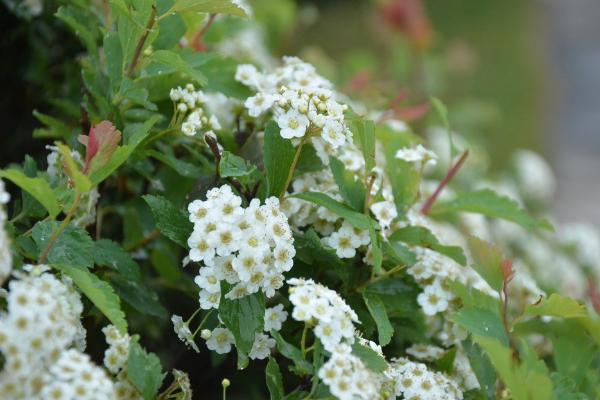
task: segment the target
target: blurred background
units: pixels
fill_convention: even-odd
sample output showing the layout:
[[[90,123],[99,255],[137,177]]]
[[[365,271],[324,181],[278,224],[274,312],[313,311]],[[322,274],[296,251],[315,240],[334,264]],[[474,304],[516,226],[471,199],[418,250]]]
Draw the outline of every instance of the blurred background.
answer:
[[[490,149],[492,168],[507,167],[513,149],[526,148],[539,152],[550,161],[558,180],[555,208],[560,220],[591,222],[600,227],[600,40],[600,2],[596,0],[504,0],[455,0],[451,1],[427,0],[322,0],[316,1],[252,0],[256,18],[263,22],[269,45],[276,54],[296,54],[316,64],[322,73],[338,83],[347,92],[356,92],[363,98],[370,97],[384,109],[387,103],[401,104],[398,116],[411,121],[417,131],[429,96],[434,95],[448,105],[452,129]],[[52,116],[61,113],[76,115],[79,111],[61,109],[60,97],[79,96],[78,79],[65,79],[79,74],[73,60],[82,47],[51,14],[61,1],[23,0],[2,0],[0,23],[4,30],[0,37],[0,73],[3,83],[0,110],[3,128],[0,164],[21,161],[24,153],[43,151],[43,143],[31,140],[31,132],[41,125],[31,112],[37,110]]]

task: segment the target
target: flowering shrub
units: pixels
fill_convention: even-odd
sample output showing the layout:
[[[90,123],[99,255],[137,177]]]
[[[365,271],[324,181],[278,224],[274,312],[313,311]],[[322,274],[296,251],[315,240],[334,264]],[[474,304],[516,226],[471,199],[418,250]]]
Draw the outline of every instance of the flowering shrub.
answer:
[[[527,151],[516,152],[512,170],[499,175],[486,172],[484,151],[449,130],[446,108],[436,98],[431,101],[444,127],[431,126],[426,138],[416,135],[405,122],[359,98],[346,96],[310,64],[296,57],[270,58],[251,17],[251,8],[236,1],[177,0],[141,1],[116,0],[104,3],[74,1],[63,4],[56,14],[82,42],[86,51],[80,58],[83,97],[62,107],[81,113],[40,117],[47,126],[34,134],[47,142],[47,160],[40,163],[28,155],[22,163],[0,169],[0,280],[3,285],[0,321],[0,398],[6,399],[187,399],[208,380],[222,386],[222,397],[285,399],[590,399],[599,397],[600,299],[594,283],[600,279],[600,238],[593,229],[582,225],[558,225],[546,212],[555,187],[552,172],[541,158]],[[200,353],[209,367],[179,362],[172,354]],[[213,23],[228,34],[208,42],[204,36]],[[230,380],[247,373],[265,378]],[[236,34],[252,41],[236,43]],[[177,337],[169,350],[160,347]]]

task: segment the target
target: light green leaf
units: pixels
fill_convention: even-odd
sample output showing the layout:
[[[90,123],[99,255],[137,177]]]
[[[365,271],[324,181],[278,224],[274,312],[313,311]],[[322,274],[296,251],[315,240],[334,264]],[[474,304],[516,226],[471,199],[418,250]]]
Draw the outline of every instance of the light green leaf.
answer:
[[[384,357],[383,357],[369,347],[363,345],[357,342],[352,345],[352,350],[353,354],[361,359],[366,366],[368,368],[377,373],[381,373],[387,369],[388,367],[387,363]]]
[[[296,151],[293,146],[290,140],[282,138],[280,134],[280,129],[274,121],[270,121],[265,128],[264,139],[263,155],[265,172],[267,180],[268,192],[269,196],[274,196],[278,197],[288,189],[285,186]]]
[[[233,334],[238,355],[238,369],[244,369],[248,364],[248,354],[251,350],[255,339],[255,334],[263,331],[264,324],[265,304],[264,295],[260,292],[237,299],[231,300],[222,298],[219,308],[219,315],[224,324]]]
[[[228,14],[243,17],[247,17],[245,12],[234,0],[176,0],[174,5],[169,12],[183,13],[188,12],[205,13]],[[165,13],[166,16],[169,13]]]
[[[120,300],[108,283],[100,279],[95,275],[87,270],[67,265],[54,264],[53,266],[60,270],[72,279],[75,284],[83,293],[109,320],[121,333],[127,332],[127,323],[125,315],[121,309]]]
[[[471,308],[469,307],[461,309],[450,317],[450,320],[460,325],[472,334],[477,336],[493,338],[503,345],[507,346],[509,342],[505,329],[500,316],[499,311],[495,312],[486,309],[478,308]]]
[[[490,287],[499,292],[502,288],[504,279],[501,264],[503,260],[503,256],[502,253],[498,247],[492,244],[470,235],[468,242],[474,262],[472,266],[490,286]]]
[[[144,400],[154,400],[161,386],[166,374],[162,373],[162,368],[160,360],[154,353],[148,353],[139,343],[139,337],[135,336],[130,343],[128,360],[127,361],[127,378],[138,390],[141,393]]]
[[[219,165],[220,175],[222,177],[237,177],[250,175],[256,168],[256,167],[241,157],[235,155],[228,151],[223,151],[220,161]]]
[[[450,246],[442,245],[434,234],[425,227],[415,226],[408,226],[397,230],[388,238],[391,241],[398,241],[412,245],[431,249],[452,259],[463,266],[466,265],[466,258],[462,249],[457,246]]]
[[[67,174],[74,184],[76,189],[79,193],[86,193],[90,191],[92,187],[92,183],[88,177],[82,173],[71,154],[71,150],[65,145],[61,143],[56,143],[59,151],[62,157],[63,162],[63,166],[65,169],[65,173]]]
[[[477,191],[460,193],[455,199],[444,203],[440,202],[436,204],[430,212],[432,214],[442,214],[452,212],[470,212],[482,214],[490,217],[504,219],[516,223],[529,230],[540,228],[549,230],[553,230],[552,226],[546,219],[536,219],[532,217],[513,200],[488,189],[483,189]]]
[[[283,338],[279,332],[275,331],[271,331],[270,334],[275,339],[278,351],[285,357],[294,362],[295,366],[295,370],[301,375],[305,375],[312,374],[313,369],[311,364],[305,360],[300,349],[289,343]]]
[[[357,139],[357,143],[362,152],[365,162],[365,174],[368,175],[375,166],[375,127],[373,121],[360,118],[353,119],[351,124],[353,136]]]
[[[345,165],[335,157],[330,157],[330,167],[336,183],[340,191],[341,196],[346,202],[348,204],[357,211],[362,212],[364,207],[365,194],[366,190],[363,184],[360,180],[356,179],[356,175],[346,170]]]
[[[4,170],[0,170],[0,177],[3,178],[8,179],[35,198],[40,203],[41,203],[48,212],[50,217],[53,219],[58,215],[61,210],[56,197],[50,185],[41,177],[32,178],[27,176],[19,170],[13,169],[8,169]]]
[[[91,268],[93,265],[93,253],[94,243],[86,231],[69,224],[58,236],[46,258],[47,262],[51,264],[64,264],[83,269]],[[47,247],[52,234],[58,229],[59,223],[54,221],[40,221],[34,225],[32,232],[32,236],[37,246],[40,255]]]
[[[270,400],[279,400],[284,398],[285,394],[281,372],[276,360],[272,357],[270,357],[266,367],[265,372],[266,378],[266,382],[270,395]]]
[[[373,258],[373,267],[376,273],[380,273],[383,272],[382,269],[383,254],[382,249],[382,241],[377,231],[378,224],[370,218],[367,218],[369,225],[369,231],[371,246],[371,250]]]
[[[149,206],[152,212],[157,228],[167,237],[184,248],[187,248],[187,241],[194,227],[184,211],[176,207],[168,200],[162,196],[146,195],[143,198]]]
[[[364,230],[369,230],[371,227],[371,219],[366,215],[353,210],[344,204],[337,201],[326,194],[318,192],[306,192],[293,195],[289,197],[293,197],[308,201],[323,207],[345,219],[349,223],[356,228]]]
[[[459,151],[455,145],[453,139],[453,135],[452,133],[448,116],[448,111],[446,107],[443,102],[438,99],[434,97],[431,97],[431,102],[443,123],[445,129],[446,129],[450,146],[449,145],[450,151],[450,159],[452,159],[457,155]]]
[[[367,307],[377,326],[378,332],[378,343],[382,346],[389,344],[394,333],[394,330],[388,317],[385,304],[377,294],[366,290],[363,294],[363,298]]]
[[[563,318],[584,318],[588,316],[585,306],[577,302],[576,300],[555,293],[535,304],[528,305],[524,311],[523,316],[547,316]]]
[[[187,77],[196,83],[202,86],[206,85],[207,79],[205,75],[199,70],[184,60],[177,52],[169,50],[156,50],[151,57],[151,61],[158,64],[164,65],[171,68]]]

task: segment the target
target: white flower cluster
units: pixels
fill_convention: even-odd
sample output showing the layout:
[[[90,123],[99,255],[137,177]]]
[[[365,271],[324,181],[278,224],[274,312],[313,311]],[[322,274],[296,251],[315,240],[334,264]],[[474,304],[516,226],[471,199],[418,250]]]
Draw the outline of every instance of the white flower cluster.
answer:
[[[8,277],[12,269],[12,258],[10,241],[7,233],[5,229],[5,224],[7,220],[7,215],[4,206],[10,201],[10,195],[6,191],[4,181],[0,180],[0,286]]]
[[[427,165],[435,165],[437,161],[437,155],[433,151],[426,149],[422,144],[418,144],[415,146],[402,148],[398,150],[395,155],[396,158],[412,163],[416,163],[423,167]]]
[[[344,122],[344,112],[348,106],[339,103],[329,81],[317,74],[313,66],[295,57],[284,57],[282,66],[269,73],[261,73],[253,65],[247,64],[238,66],[235,79],[256,91],[256,95],[248,98],[244,103],[250,117],[258,117],[267,111],[272,111],[276,121],[280,128],[280,134],[285,139],[302,138],[311,134],[311,141],[317,149],[329,148],[333,150],[338,148],[348,142],[352,142],[352,134]]]
[[[293,306],[292,318],[298,321],[315,323],[314,333],[320,340],[326,350],[331,352],[335,350],[336,346],[342,343],[351,345],[354,341],[355,335],[355,329],[354,324],[359,322],[357,315],[338,293],[322,285],[316,283],[311,279],[293,278],[287,281],[290,286],[290,292],[289,299]]]
[[[105,352],[103,361],[106,368],[115,378],[115,387],[114,394],[116,400],[142,400],[142,396],[127,378],[126,371],[126,366],[129,355],[129,350],[131,338],[127,333],[122,334],[114,325],[108,325],[102,329],[106,339],[106,341],[109,346]]]
[[[42,395],[48,382],[45,378],[52,368],[61,368],[57,363],[70,346],[76,345],[81,348],[85,332],[80,323],[80,318],[83,307],[78,294],[72,287],[69,280],[60,280],[50,273],[45,273],[46,267],[24,266],[33,273],[18,273],[9,283],[7,297],[7,311],[0,316],[0,350],[5,360],[4,367],[0,374],[0,393],[4,394],[3,399],[45,399],[53,397]],[[68,399],[74,398],[87,399],[91,397],[73,395],[69,397],[57,397]],[[94,374],[90,379],[100,376]],[[105,381],[93,382],[99,384]]]
[[[74,349],[70,349],[61,353],[59,358],[49,369],[44,375],[44,385],[40,395],[40,399],[49,399],[80,400],[84,399],[95,400],[114,400],[115,389],[112,381],[109,377],[105,370],[93,363],[88,355],[80,352]]]
[[[341,400],[349,400],[360,399],[367,400],[379,398],[379,395],[382,382],[380,377],[367,368],[359,358],[352,354],[351,346],[347,344],[338,344],[331,352],[331,357],[323,365],[318,373],[319,378],[328,386],[332,395]]]
[[[80,227],[85,227],[96,221],[96,208],[100,195],[97,188],[93,187],[90,191],[83,194],[79,205],[71,222]],[[50,151],[47,156],[47,172],[50,179],[50,183],[54,186],[62,186],[67,187],[68,183],[68,178],[65,173],[65,169],[63,165],[63,157],[59,152],[57,147],[48,145],[46,149]],[[82,169],[84,165],[81,155],[78,151],[72,150],[71,155],[76,164]]]
[[[193,261],[204,262],[205,266],[201,268],[195,281],[200,288],[200,305],[202,309],[218,308],[221,296],[221,281],[225,281],[234,287],[224,296],[230,300],[263,290],[267,297],[272,297],[277,289],[282,287],[284,279],[283,274],[292,268],[295,252],[292,233],[285,215],[280,209],[278,199],[273,197],[267,199],[263,206],[258,199],[253,199],[247,208],[241,207],[242,199],[233,193],[229,185],[209,190],[206,201],[196,200],[190,203],[188,208],[190,221],[194,222],[194,229],[188,241],[190,249],[189,258]]]
[[[200,90],[196,91],[194,85],[190,83],[183,88],[179,87],[170,89],[170,99],[175,103],[176,109],[176,116],[183,116],[184,119],[181,125],[181,131],[188,136],[194,136],[199,132],[210,133],[222,129],[219,121],[214,114],[208,115],[206,104],[207,98],[204,92]]]
[[[171,319],[173,324],[174,330],[180,340],[189,347],[193,349],[197,353],[200,351],[194,340],[194,335],[191,331],[189,327],[189,323],[183,320],[181,316],[177,315],[173,315]]]
[[[396,396],[404,396],[401,398],[408,399],[435,400],[459,400],[463,398],[463,394],[456,382],[439,372],[430,371],[425,364],[414,362],[404,358],[393,359],[385,374],[395,382]]]

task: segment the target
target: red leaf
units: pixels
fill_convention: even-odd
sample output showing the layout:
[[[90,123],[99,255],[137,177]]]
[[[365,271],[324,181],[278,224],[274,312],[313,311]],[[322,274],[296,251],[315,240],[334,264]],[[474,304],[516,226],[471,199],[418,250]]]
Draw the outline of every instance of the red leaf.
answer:
[[[88,136],[82,135],[79,136],[79,142],[83,144],[86,148],[86,155],[84,169],[84,173],[86,174],[102,167],[109,161],[112,155],[117,148],[121,138],[121,132],[109,121],[103,121],[91,128]]]

